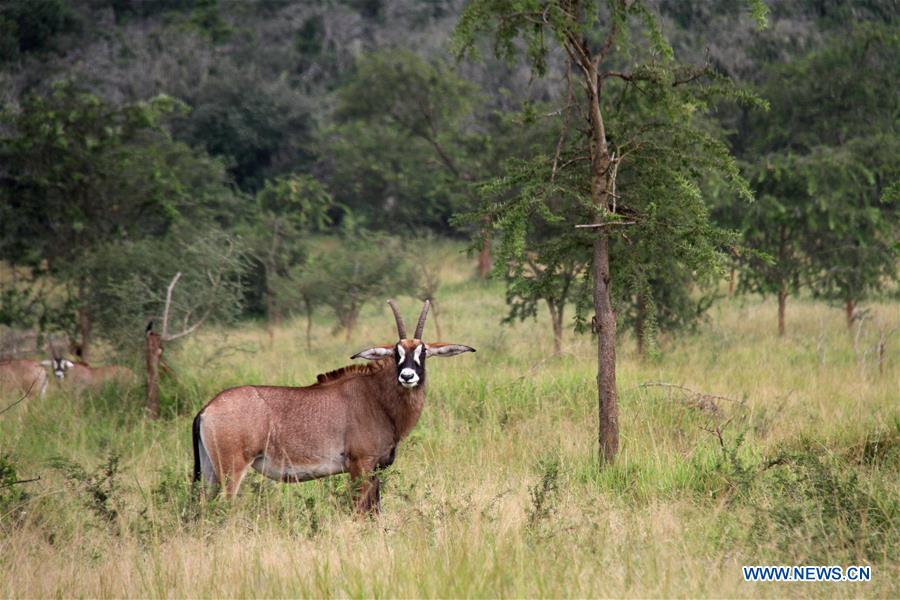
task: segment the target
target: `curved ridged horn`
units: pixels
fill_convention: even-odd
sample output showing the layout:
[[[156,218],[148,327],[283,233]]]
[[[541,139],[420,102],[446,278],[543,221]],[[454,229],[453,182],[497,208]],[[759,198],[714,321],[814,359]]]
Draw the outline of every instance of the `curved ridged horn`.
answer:
[[[417,326],[416,327],[414,339],[422,339],[421,337],[423,333],[426,318],[430,305],[430,300],[426,299],[418,320]]]
[[[396,321],[399,337],[399,339],[406,339],[406,332],[405,325],[399,310],[395,303],[393,299],[389,299],[388,303],[393,312]]]

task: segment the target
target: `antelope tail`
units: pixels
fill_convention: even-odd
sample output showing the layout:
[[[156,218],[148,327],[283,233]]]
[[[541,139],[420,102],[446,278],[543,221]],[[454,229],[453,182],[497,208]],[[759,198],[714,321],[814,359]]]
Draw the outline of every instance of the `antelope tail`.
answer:
[[[193,481],[195,483],[200,481],[201,475],[200,448],[201,439],[200,438],[200,426],[201,414],[198,414],[193,421],[192,432],[193,452],[194,458]]]

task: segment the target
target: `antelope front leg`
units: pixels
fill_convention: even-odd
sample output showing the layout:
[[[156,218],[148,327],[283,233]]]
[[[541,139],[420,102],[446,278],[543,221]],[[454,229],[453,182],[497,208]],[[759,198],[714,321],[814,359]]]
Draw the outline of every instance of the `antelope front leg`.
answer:
[[[350,467],[350,475],[357,489],[354,501],[355,510],[361,515],[380,513],[380,483],[374,471],[377,461],[373,458],[366,457],[352,461]]]

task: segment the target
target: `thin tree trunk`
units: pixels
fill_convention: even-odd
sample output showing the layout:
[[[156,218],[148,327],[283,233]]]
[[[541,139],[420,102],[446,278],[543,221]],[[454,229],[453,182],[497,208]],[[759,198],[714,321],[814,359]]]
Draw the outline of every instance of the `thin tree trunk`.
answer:
[[[599,445],[601,462],[612,462],[617,454],[619,445],[618,410],[616,380],[616,322],[610,299],[610,279],[608,238],[606,232],[601,232],[594,244],[594,300],[598,338],[598,374],[597,378],[599,401]]]
[[[562,351],[562,345],[563,327],[562,329],[564,307],[562,305],[557,309],[555,305],[548,299],[547,302],[550,314],[554,337],[554,350],[556,355],[560,355]]]
[[[637,355],[642,358],[645,356],[645,331],[646,309],[646,303],[644,293],[639,293],[637,299],[637,311],[635,328],[637,347]]]
[[[601,463],[609,463],[613,461],[619,449],[618,404],[616,381],[616,319],[611,305],[610,286],[611,282],[608,234],[606,228],[600,228],[593,246],[593,300],[595,312],[595,325],[598,335],[598,372],[597,377],[599,412],[599,454]],[[604,215],[610,211],[609,192],[615,192],[614,169],[611,162],[600,103],[600,91],[597,64],[584,57],[581,62],[589,98],[592,142],[591,151],[591,188],[592,202],[597,206],[599,214]],[[579,41],[580,47],[574,50],[575,55],[587,56],[587,41]]]
[[[154,420],[159,417],[160,413],[159,390],[159,368],[163,349],[161,336],[149,329],[146,334],[145,349],[146,366],[147,370],[146,379],[146,405],[149,417]]]
[[[307,301],[304,301],[305,306],[306,310],[306,342],[307,350],[311,350],[311,340],[312,318],[313,309],[311,303]]]
[[[778,293],[778,335],[782,338],[785,334],[785,312],[787,293],[786,289],[783,284]]]
[[[845,309],[846,313],[846,318],[848,329],[852,329],[855,313],[855,304],[853,299],[849,298],[846,301]]]
[[[81,351],[77,353],[83,362],[88,363],[90,347],[92,326],[87,307],[88,301],[85,283],[83,279],[79,282],[79,307],[77,312],[79,333],[78,349]]]
[[[352,341],[352,335],[355,324],[357,320],[358,313],[358,309],[353,305],[347,315],[346,324],[346,340],[348,343]]]
[[[733,296],[734,292],[736,283],[736,269],[733,265],[730,270],[728,294]]]
[[[439,319],[439,314],[440,312],[436,301],[433,297],[430,301],[431,303],[431,319],[434,323],[438,341],[439,340],[443,340],[442,330],[441,329]]]
[[[482,224],[483,229],[482,232],[483,236],[481,249],[479,253],[478,262],[478,274],[480,279],[487,279],[490,273],[492,266],[491,248],[490,227],[490,222],[486,217]]]

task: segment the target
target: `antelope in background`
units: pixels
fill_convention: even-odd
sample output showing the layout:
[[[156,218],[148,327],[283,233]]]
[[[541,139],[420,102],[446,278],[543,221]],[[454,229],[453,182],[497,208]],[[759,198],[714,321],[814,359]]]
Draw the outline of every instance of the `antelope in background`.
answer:
[[[82,361],[73,362],[61,357],[49,343],[52,359],[41,363],[51,369],[59,382],[67,381],[66,385],[80,391],[90,388],[100,388],[107,382],[132,383],[135,379],[135,375],[132,370],[124,366],[112,365],[93,367]]]
[[[284,482],[298,482],[348,472],[358,486],[355,497],[355,509],[361,513],[380,511],[380,485],[375,471],[393,464],[398,444],[417,423],[424,404],[426,376],[425,364],[428,357],[447,357],[476,350],[466,345],[423,342],[421,338],[430,302],[424,303],[413,338],[407,338],[405,326],[395,302],[388,300],[395,318],[399,336],[399,342],[362,350],[351,357],[373,360],[369,365],[352,365],[318,376],[315,384],[305,387],[245,386],[228,389],[215,396],[197,415],[193,423],[194,481],[223,484],[226,497],[234,497],[249,467],[272,479]]]
[[[31,360],[12,360],[0,362],[0,393],[16,392],[28,396],[34,393],[40,397],[44,396],[49,380],[46,370],[38,362]]]

